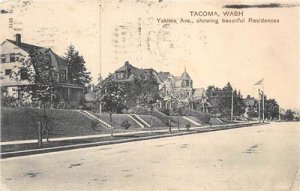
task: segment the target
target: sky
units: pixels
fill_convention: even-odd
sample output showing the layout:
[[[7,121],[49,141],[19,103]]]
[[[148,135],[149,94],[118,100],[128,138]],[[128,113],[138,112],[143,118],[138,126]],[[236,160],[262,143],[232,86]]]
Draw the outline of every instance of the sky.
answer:
[[[225,24],[201,23],[196,23],[196,19],[223,19],[222,13],[229,10],[222,8],[226,2],[212,0],[202,1],[190,0],[186,1],[170,0],[120,0],[116,1],[100,0],[17,0],[13,1],[2,1],[1,10],[12,10],[12,13],[1,14],[1,41],[14,38],[15,33],[21,33],[23,42],[49,47],[62,56],[71,43],[82,54],[95,83],[99,74],[105,77],[123,65],[126,61],[139,68],[152,68],[158,71],[167,71],[176,76],[180,76],[185,67],[192,79],[196,88],[206,87],[212,85],[223,87],[228,81],[245,96],[248,94],[257,97],[257,88],[263,88],[253,85],[258,81],[264,78],[264,91],[268,97],[276,99],[281,107],[300,109],[299,89],[300,85],[299,68],[299,7],[263,8],[257,8],[241,9],[244,19],[253,18],[280,19],[279,23],[274,24],[250,23],[229,23]],[[189,11],[216,11],[222,17],[211,17],[191,16]],[[190,19],[195,23],[159,23],[158,19]],[[13,27],[9,28],[9,18],[13,18]],[[255,4],[254,0],[248,0],[248,4]]]

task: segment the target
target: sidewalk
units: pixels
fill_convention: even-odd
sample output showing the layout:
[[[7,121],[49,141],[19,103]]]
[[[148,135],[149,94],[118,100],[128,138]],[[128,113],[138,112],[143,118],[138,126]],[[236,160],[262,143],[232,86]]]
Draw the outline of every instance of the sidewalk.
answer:
[[[190,134],[200,133],[238,128],[250,126],[255,125],[261,125],[257,122],[248,122],[246,123],[241,123],[221,125],[209,125],[198,127],[192,127],[188,130],[185,128],[181,127],[179,132],[175,126],[170,134],[168,129],[157,129],[152,131],[141,131],[118,133],[114,133],[113,137],[109,134],[93,135],[70,137],[54,138],[50,139],[49,138],[50,142],[44,143],[44,148],[38,148],[37,140],[12,141],[8,142],[1,142],[1,158],[5,158],[19,156],[36,154],[50,152],[65,150],[80,148],[112,144],[123,143],[128,142],[145,140],[168,137],[174,136],[178,136]]]
[[[109,133],[105,133],[107,134],[93,135],[77,136],[69,137],[51,138],[48,139],[51,141],[57,141],[74,140],[83,139],[94,138],[109,137],[112,135]],[[36,143],[39,141],[36,139],[32,140],[24,140],[14,141],[0,142],[0,146],[4,145],[23,144],[32,143]],[[149,127],[149,130],[145,131],[135,131],[119,133],[114,133],[115,136],[128,135],[143,134],[148,132],[149,133],[151,132]],[[152,131],[153,133],[158,132],[166,132],[169,130],[164,127],[164,129],[158,130],[157,129]],[[189,128],[192,130],[205,128],[212,127],[207,125],[208,126],[194,127]],[[177,131],[177,129],[177,127],[171,127],[173,128],[172,131]],[[46,139],[43,139],[43,141],[46,141]],[[182,126],[181,129],[183,129]],[[176,130],[174,130],[175,128],[176,128]],[[214,127],[216,126],[211,126]]]

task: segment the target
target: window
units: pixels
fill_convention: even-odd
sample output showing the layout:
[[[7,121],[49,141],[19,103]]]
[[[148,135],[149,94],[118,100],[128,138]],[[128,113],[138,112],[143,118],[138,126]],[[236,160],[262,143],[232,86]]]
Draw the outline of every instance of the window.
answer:
[[[1,63],[5,63],[6,62],[6,58],[5,54],[1,54]]]
[[[117,75],[117,79],[123,79],[125,77],[124,72],[118,72]]]
[[[26,69],[25,68],[21,68],[20,71],[21,76],[21,80],[25,80],[28,79],[29,76]]]
[[[189,81],[186,81],[186,87],[189,87],[190,86]]]
[[[15,62],[16,60],[15,53],[11,53],[10,56],[10,62]]]
[[[60,73],[60,81],[61,83],[65,83],[66,81],[66,70],[61,70]]]
[[[10,69],[6,69],[5,72],[5,76],[9,76],[11,74],[12,70]]]

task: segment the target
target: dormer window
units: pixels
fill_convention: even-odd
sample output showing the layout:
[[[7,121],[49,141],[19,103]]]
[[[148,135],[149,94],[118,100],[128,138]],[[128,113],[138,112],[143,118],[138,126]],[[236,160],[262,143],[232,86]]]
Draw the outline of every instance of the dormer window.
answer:
[[[125,72],[117,72],[116,74],[116,78],[119,79],[124,79],[125,77]]]

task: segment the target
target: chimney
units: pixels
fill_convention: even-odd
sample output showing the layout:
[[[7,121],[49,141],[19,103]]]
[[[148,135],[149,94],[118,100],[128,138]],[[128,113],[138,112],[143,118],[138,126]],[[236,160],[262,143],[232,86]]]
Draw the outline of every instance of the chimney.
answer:
[[[20,45],[21,43],[21,34],[17,33],[16,36],[16,45]]]

